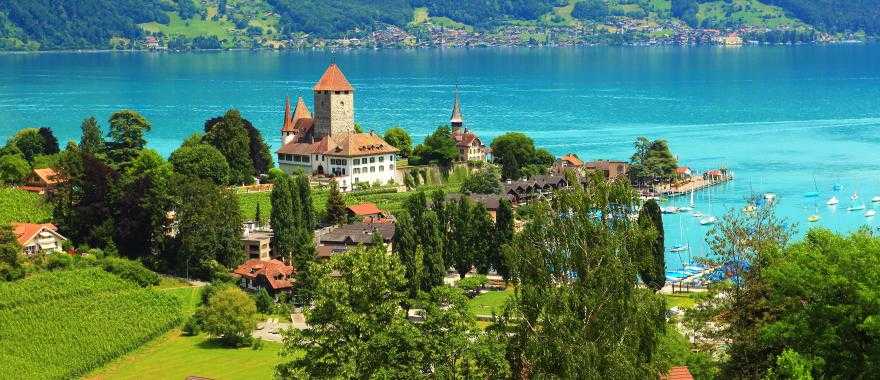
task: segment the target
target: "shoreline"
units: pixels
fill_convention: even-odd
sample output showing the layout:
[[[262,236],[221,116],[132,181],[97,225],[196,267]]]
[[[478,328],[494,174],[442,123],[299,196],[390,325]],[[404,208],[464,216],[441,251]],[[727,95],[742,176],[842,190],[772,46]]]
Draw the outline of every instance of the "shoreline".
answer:
[[[174,50],[160,49],[68,49],[28,51],[0,50],[0,55],[68,54],[132,53],[148,53],[171,54],[226,52],[330,52],[349,51],[353,52],[370,51],[388,51],[392,50],[405,51],[454,50],[528,49],[578,49],[603,47],[626,48],[746,48],[820,46],[824,47],[839,46],[851,46],[856,45],[867,46],[880,44],[880,38],[866,41],[845,41],[801,43],[753,44],[746,43],[738,45],[698,44],[624,44],[620,45],[602,44],[548,45],[507,45],[485,46],[439,46],[407,47],[390,46],[374,47],[350,47],[340,48],[318,47],[292,48],[232,48],[210,49]]]

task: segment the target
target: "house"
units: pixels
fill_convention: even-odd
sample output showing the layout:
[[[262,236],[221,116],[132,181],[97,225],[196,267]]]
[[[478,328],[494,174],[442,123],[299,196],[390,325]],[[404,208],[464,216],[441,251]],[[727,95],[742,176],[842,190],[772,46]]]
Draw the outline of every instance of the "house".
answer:
[[[615,180],[619,178],[626,178],[629,168],[629,163],[623,161],[601,160],[586,162],[584,165],[585,170],[590,171],[597,171],[603,174],[604,178],[607,180]]]
[[[455,141],[459,153],[458,157],[458,161],[464,162],[473,161],[485,161],[488,151],[487,147],[483,144],[478,136],[463,126],[463,120],[461,112],[461,107],[459,95],[456,93],[454,101],[452,113],[450,120],[450,124],[452,127],[451,136]]]
[[[516,203],[514,197],[510,195],[484,194],[471,194],[467,195],[456,193],[451,193],[446,195],[446,203],[457,202],[463,197],[467,197],[472,203],[483,205],[490,215],[493,221],[496,220],[497,212],[500,207],[502,199],[507,199],[512,204]]]
[[[686,167],[677,167],[675,171],[677,177],[681,179],[686,179],[691,177],[692,176],[692,172],[690,168]]]
[[[336,180],[341,191],[351,191],[357,183],[387,184],[395,181],[398,149],[392,146],[374,132],[360,133],[355,132],[354,111],[354,89],[336,64],[331,64],[313,88],[315,113],[311,113],[301,97],[298,98],[295,108],[291,111],[290,97],[286,100],[284,120],[281,132],[283,146],[276,152],[279,166],[284,172],[291,173],[300,170],[315,176],[325,176]]]
[[[668,373],[664,375],[662,374],[659,376],[660,380],[693,380],[693,377],[689,371],[688,367],[684,366],[671,367]]]
[[[233,271],[233,275],[239,278],[240,287],[250,290],[258,290],[263,287],[271,294],[275,295],[281,292],[286,292],[291,291],[296,270],[291,266],[279,260],[273,259],[266,260],[255,258],[250,258]]]
[[[552,174],[536,176],[526,179],[515,181],[507,181],[503,186],[502,193],[515,204],[521,204],[535,199],[539,199],[550,195],[553,191],[570,186],[564,175]],[[581,177],[582,182],[586,177]]]
[[[249,259],[258,259],[266,261],[271,259],[271,241],[274,233],[270,230],[261,228],[255,223],[245,223],[241,240],[244,246],[245,252]]]
[[[30,175],[25,180],[26,185],[20,187],[21,189],[42,194],[44,194],[61,182],[57,173],[54,169],[48,168],[42,168],[40,169],[33,169]]]
[[[355,220],[368,223],[374,221],[386,219],[386,213],[380,209],[373,203],[363,203],[361,204],[353,205],[347,207],[350,220]]]
[[[572,153],[569,153],[556,160],[552,168],[555,173],[562,174],[568,169],[580,170],[584,167],[584,163],[577,155]]]
[[[392,242],[396,229],[394,223],[353,223],[334,228],[325,234],[318,237],[318,243],[317,250],[319,259],[325,260],[337,254],[342,253],[354,247],[361,245],[366,246],[370,246],[374,244],[374,235],[377,234],[385,246],[387,251],[390,253],[392,249]]]
[[[145,39],[145,47],[148,49],[157,49],[160,47],[158,39],[154,36],[147,36]]]
[[[62,248],[63,242],[69,240],[58,233],[56,225],[50,224],[12,223],[13,232],[16,237],[18,244],[22,247],[25,254],[31,256],[41,252],[54,253],[62,252]]]

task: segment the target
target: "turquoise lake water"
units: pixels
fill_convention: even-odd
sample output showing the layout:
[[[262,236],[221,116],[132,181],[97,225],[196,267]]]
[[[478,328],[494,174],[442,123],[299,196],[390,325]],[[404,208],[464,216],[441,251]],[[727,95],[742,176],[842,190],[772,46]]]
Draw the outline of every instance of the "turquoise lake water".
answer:
[[[850,194],[856,190],[871,209],[870,198],[880,193],[880,46],[837,46],[752,47],[732,48],[706,47],[511,49],[394,50],[342,52],[222,52],[179,54],[131,53],[61,53],[0,55],[0,142],[22,127],[51,126],[62,141],[78,137],[80,120],[93,115],[105,121],[113,111],[127,107],[142,112],[153,124],[149,145],[167,155],[190,133],[201,130],[203,121],[234,106],[260,129],[275,149],[279,146],[284,97],[302,95],[311,106],[311,87],[330,62],[337,62],[356,88],[356,119],[367,129],[382,131],[397,124],[409,130],[418,140],[448,120],[455,87],[460,90],[466,125],[488,140],[507,131],[523,131],[557,155],[573,152],[584,158],[628,159],[636,136],[667,139],[682,163],[700,171],[725,165],[738,175],[734,182],[696,196],[697,209],[720,217],[727,209],[742,208],[749,193],[775,192],[779,197],[778,213],[803,230],[813,224],[844,231],[879,222],[863,216],[864,211],[848,212]],[[669,246],[689,242],[692,256],[706,255],[705,228],[693,216],[673,215],[665,218]],[[824,206],[836,182],[845,186],[837,195],[842,203],[835,209]],[[688,252],[668,256],[670,270],[688,260]],[[818,212],[823,219],[817,223],[807,223],[807,216]],[[822,195],[804,199],[803,193],[817,189]]]

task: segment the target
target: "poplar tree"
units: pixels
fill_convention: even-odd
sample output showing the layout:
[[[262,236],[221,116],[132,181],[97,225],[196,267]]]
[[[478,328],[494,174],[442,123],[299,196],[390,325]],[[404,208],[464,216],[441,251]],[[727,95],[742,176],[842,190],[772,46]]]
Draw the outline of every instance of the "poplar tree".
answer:
[[[492,260],[495,231],[495,227],[487,210],[482,204],[475,204],[470,211],[470,222],[471,228],[468,235],[471,254],[472,254],[472,263],[476,266],[477,270],[480,274],[488,274],[489,270],[492,266]]]
[[[422,269],[423,265],[422,260],[423,253],[419,246],[415,229],[408,214],[402,213],[397,219],[393,244],[394,253],[398,256],[405,269],[404,274],[407,281],[407,295],[409,299],[414,299],[418,298],[418,292],[421,286],[422,278]]]
[[[286,258],[291,259],[295,244],[296,222],[294,219],[292,195],[289,184],[291,180],[286,174],[277,178],[270,196],[270,201],[272,206],[270,214],[270,225],[273,231],[273,242],[276,254]]]
[[[338,188],[336,181],[330,181],[330,187],[329,194],[326,205],[327,213],[327,224],[336,225],[344,224],[347,220],[347,210],[344,199]]]
[[[299,194],[302,211],[302,225],[311,231],[315,226],[314,207],[312,201],[311,190],[308,179],[305,175],[297,175],[297,183]]]
[[[664,234],[662,217],[660,208],[656,201],[652,199],[647,201],[639,212],[638,223],[642,229],[651,231],[655,234],[653,239],[650,239],[642,244],[642,267],[639,273],[640,277],[647,287],[655,291],[659,291],[665,284],[665,257]]]
[[[103,153],[105,150],[105,143],[102,134],[102,132],[95,117],[89,117],[82,122],[81,127],[82,135],[79,147],[80,151],[93,155],[97,155]]]
[[[473,241],[473,232],[471,222],[471,203],[468,198],[462,197],[450,212],[452,216],[450,221],[450,225],[452,238],[448,240],[451,262],[462,279],[470,271],[473,265],[473,253],[471,245]]]
[[[443,233],[440,229],[440,223],[436,215],[432,210],[424,213],[421,239],[421,245],[423,252],[423,261],[422,290],[428,291],[435,287],[443,284],[443,279],[445,278],[447,266],[444,259],[444,237]]]
[[[512,206],[510,201],[506,199],[502,199],[499,203],[499,208],[496,213],[496,219],[494,243],[491,252],[491,265],[500,276],[506,281],[510,279],[510,271],[503,254],[503,247],[511,242],[514,236],[514,218]]]

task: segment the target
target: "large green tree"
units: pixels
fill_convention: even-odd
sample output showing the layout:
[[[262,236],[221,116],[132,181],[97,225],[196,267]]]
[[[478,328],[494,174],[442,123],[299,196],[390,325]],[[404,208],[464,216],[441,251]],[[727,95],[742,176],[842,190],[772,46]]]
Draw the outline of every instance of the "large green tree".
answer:
[[[79,147],[82,152],[94,155],[100,155],[105,151],[106,147],[103,137],[103,133],[101,130],[97,120],[95,117],[90,117],[82,121],[81,128],[81,138]]]
[[[25,271],[22,264],[24,260],[21,247],[18,243],[16,237],[10,225],[6,224],[0,224],[0,281],[10,281],[19,279],[25,276]]]
[[[0,183],[7,185],[14,185],[22,183],[31,171],[27,161],[19,155],[10,154],[1,156],[0,157]]]
[[[449,126],[440,126],[432,134],[425,138],[424,143],[417,146],[413,149],[410,159],[411,164],[420,165],[433,163],[445,167],[450,167],[458,156],[458,150],[456,143],[451,134],[451,130]]]
[[[399,258],[405,269],[405,276],[407,283],[407,295],[409,299],[417,299],[422,282],[423,264],[423,253],[420,248],[415,228],[411,219],[407,213],[403,213],[397,217],[395,228],[395,234],[393,240],[393,248],[394,252]]]
[[[173,152],[170,157],[170,161],[173,167],[175,172],[192,177],[209,180],[218,185],[224,185],[229,183],[229,166],[224,156],[217,149],[210,145],[206,144],[199,144],[194,146],[182,146]]]
[[[642,280],[648,288],[658,291],[665,285],[665,251],[664,234],[662,216],[660,208],[654,199],[646,201],[639,213],[638,222],[643,230],[653,231],[655,239],[647,239],[645,246],[641,247],[643,263],[639,273]]]
[[[402,128],[398,127],[394,127],[387,130],[384,135],[384,140],[396,148],[400,150],[400,156],[405,158],[410,156],[412,149],[412,140],[409,134]]]
[[[114,164],[118,167],[123,167],[137,156],[140,150],[146,146],[145,134],[151,130],[151,125],[149,121],[136,111],[130,110],[121,110],[112,114],[109,120],[110,129],[108,133],[110,140],[108,153]]]
[[[650,140],[644,137],[640,137],[634,142],[635,152],[631,158],[630,168],[628,173],[633,183],[642,185],[647,184],[651,184],[660,181],[672,181],[676,176],[676,169],[678,165],[676,157],[672,154],[666,140]]]
[[[337,225],[346,223],[348,212],[344,199],[337,185],[336,181],[331,181],[330,184],[329,195],[326,202],[326,222],[331,225]]]
[[[251,140],[243,118],[238,110],[232,109],[225,113],[222,117],[208,120],[205,124],[205,130],[204,141],[218,149],[224,156],[230,168],[230,181],[235,184],[250,184],[257,173],[254,169],[254,164],[251,155]]]
[[[34,128],[27,128],[19,131],[13,136],[9,140],[7,143],[8,146],[15,146],[21,153],[24,159],[31,163],[35,156],[45,154],[46,148],[46,141],[40,134],[38,129]]]
[[[275,179],[272,191],[270,195],[271,209],[270,222],[273,232],[273,244],[275,254],[284,258],[291,259],[295,248],[295,243],[297,232],[297,217],[299,216],[294,213],[293,192],[292,178],[285,174]]]
[[[515,288],[514,294],[494,327],[506,332],[509,359],[517,378],[654,378],[668,367],[654,355],[658,339],[665,330],[664,299],[636,286],[639,263],[638,252],[631,251],[629,242],[640,237],[638,224],[630,221],[627,216],[636,199],[635,192],[625,184],[608,184],[596,183],[584,190],[571,190],[558,193],[552,204],[536,203],[535,215],[506,249]]]
[[[199,310],[204,330],[226,345],[235,347],[248,342],[252,339],[251,333],[256,326],[256,310],[255,302],[251,297],[236,287],[225,287],[218,290],[209,298],[207,304]]]
[[[491,265],[500,276],[506,281],[510,278],[510,270],[503,253],[503,247],[511,242],[514,236],[514,215],[512,205],[510,201],[506,199],[501,199],[499,203],[499,208],[496,213],[496,217],[495,234],[492,248],[490,261]]]
[[[533,140],[525,134],[517,132],[511,132],[497,137],[493,140],[491,145],[494,162],[501,166],[501,176],[505,179],[518,179],[523,177],[542,173],[546,172],[548,167],[553,164],[554,159],[552,155],[544,149],[536,149]]]
[[[166,236],[165,229],[168,222],[166,213],[173,209],[174,204],[170,188],[172,175],[171,165],[167,162],[154,150],[144,148],[121,175],[116,187],[119,191],[115,192],[114,203],[114,226],[116,231],[114,240],[120,253],[131,258],[153,260],[164,246]]]

